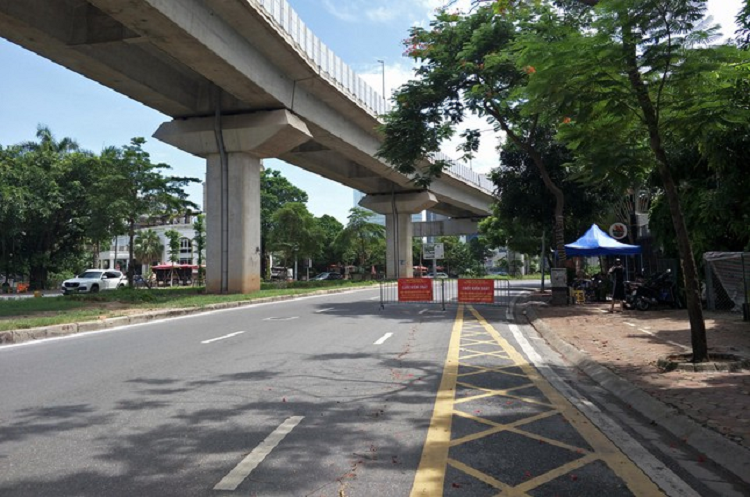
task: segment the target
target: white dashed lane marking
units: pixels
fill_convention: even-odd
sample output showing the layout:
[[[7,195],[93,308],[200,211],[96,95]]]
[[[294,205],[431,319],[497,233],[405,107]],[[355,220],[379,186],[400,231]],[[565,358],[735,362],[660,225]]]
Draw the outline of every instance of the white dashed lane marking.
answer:
[[[259,445],[249,454],[228,474],[214,487],[214,490],[223,490],[234,491],[281,441],[305,418],[302,416],[295,416],[287,419],[278,427]]]
[[[382,344],[389,338],[394,334],[392,333],[386,333],[386,334],[375,342],[374,341],[374,345],[380,345]]]
[[[223,336],[207,340],[201,341],[201,344],[208,344],[217,341],[229,338],[245,333],[245,331],[239,331],[234,333],[233,333]]]

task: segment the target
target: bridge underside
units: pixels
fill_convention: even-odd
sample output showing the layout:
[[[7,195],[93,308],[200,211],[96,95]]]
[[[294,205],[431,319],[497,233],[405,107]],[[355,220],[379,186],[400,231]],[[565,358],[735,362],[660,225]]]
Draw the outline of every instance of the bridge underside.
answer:
[[[195,123],[206,132],[202,149],[178,138],[176,132],[168,139],[156,133],[159,138],[207,159],[208,201],[206,207],[210,222],[223,224],[222,231],[240,229],[232,240],[244,239],[247,233],[227,220],[213,219],[210,210],[224,204],[224,217],[235,207],[254,209],[242,195],[255,194],[255,187],[243,188],[225,200],[226,188],[212,189],[213,165],[219,152],[213,124],[208,129],[207,120],[220,113],[222,127],[233,119],[261,121],[278,111],[287,113],[304,133],[276,131],[273,146],[241,143],[231,153],[248,155],[254,161],[264,157],[275,157],[370,195],[404,195],[417,191],[410,179],[374,157],[380,143],[377,117],[328,79],[321,77],[321,71],[254,2],[219,0],[182,0],[175,2],[149,0],[0,0],[0,35],[20,45],[173,118],[172,130],[185,130]],[[429,187],[435,203],[430,210],[450,217],[465,218],[488,215],[492,195],[447,174]],[[213,252],[211,246],[217,240],[209,237],[208,274],[226,263],[227,246]],[[257,137],[269,131],[256,126],[248,133]],[[228,181],[226,161],[218,180],[224,184]],[[221,132],[225,142],[233,141],[229,127]],[[254,242],[249,242],[243,254],[255,249]],[[244,283],[235,292],[250,288]],[[242,216],[259,216],[253,211]],[[255,181],[250,174],[244,181]],[[245,164],[233,156],[234,163]]]

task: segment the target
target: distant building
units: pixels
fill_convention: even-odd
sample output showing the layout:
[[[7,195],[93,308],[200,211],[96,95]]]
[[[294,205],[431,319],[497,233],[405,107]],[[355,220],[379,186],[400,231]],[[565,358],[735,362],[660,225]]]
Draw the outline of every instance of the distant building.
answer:
[[[153,263],[165,263],[170,260],[169,241],[165,234],[169,230],[177,231],[180,235],[180,251],[178,259],[179,264],[185,264],[198,265],[198,254],[194,243],[195,235],[193,224],[199,213],[189,213],[181,216],[152,223],[144,223],[137,229],[136,238],[140,232],[150,229],[157,233],[164,248],[163,252],[157,261],[137,261],[138,265],[135,269],[136,274],[143,274],[145,267]],[[99,252],[99,268],[104,269],[116,268],[126,272],[129,256],[129,238],[126,234],[113,238],[110,250]]]

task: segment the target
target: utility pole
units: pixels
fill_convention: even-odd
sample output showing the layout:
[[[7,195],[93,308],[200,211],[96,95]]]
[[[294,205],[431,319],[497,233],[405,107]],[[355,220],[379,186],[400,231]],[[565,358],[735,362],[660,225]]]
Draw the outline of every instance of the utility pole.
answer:
[[[382,93],[383,103],[384,105],[383,110],[385,111],[386,98],[385,87],[385,69],[384,60],[380,59],[376,60],[381,64],[382,84]]]

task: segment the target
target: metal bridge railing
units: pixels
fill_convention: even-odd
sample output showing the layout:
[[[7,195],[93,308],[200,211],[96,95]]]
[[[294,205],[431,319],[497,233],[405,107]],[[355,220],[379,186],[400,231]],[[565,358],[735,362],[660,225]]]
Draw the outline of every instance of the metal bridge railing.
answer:
[[[483,304],[499,306],[509,306],[511,301],[510,285],[508,280],[494,279],[443,279],[421,278],[404,278],[397,280],[381,280],[380,285],[380,300],[381,310],[387,304],[402,304],[406,303],[427,304],[439,304],[444,311],[447,304],[469,303],[474,304]]]

